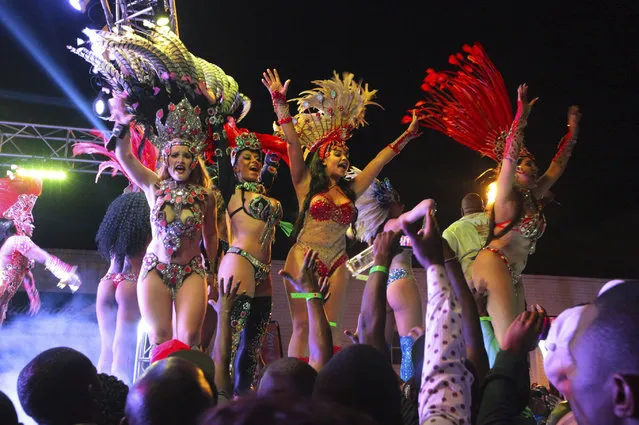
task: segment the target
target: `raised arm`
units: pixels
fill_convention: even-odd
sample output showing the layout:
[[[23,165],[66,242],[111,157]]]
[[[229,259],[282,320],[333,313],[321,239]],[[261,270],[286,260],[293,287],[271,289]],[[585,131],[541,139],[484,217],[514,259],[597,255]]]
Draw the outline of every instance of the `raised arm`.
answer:
[[[63,287],[67,285],[74,291],[79,287],[81,283],[79,278],[75,272],[76,267],[63,262],[61,259],[48,253],[35,244],[29,237],[14,235],[7,240],[2,248],[4,252],[5,246],[10,250],[16,251],[27,258],[44,265],[56,278],[60,279],[59,287]]]
[[[398,232],[402,230],[402,222],[410,223],[414,223],[423,218],[433,209],[436,209],[436,204],[434,200],[430,199],[425,199],[418,204],[412,209],[402,214],[397,218],[388,220],[384,227],[384,231],[389,231]]]
[[[568,161],[572,153],[573,148],[577,141],[579,130],[579,123],[581,118],[581,114],[578,106],[571,106],[568,110],[568,130],[566,134],[560,141],[557,152],[546,172],[539,178],[535,192],[535,197],[540,200],[559,179],[566,169]]]
[[[109,99],[109,104],[112,115],[116,123],[113,130],[113,134],[117,139],[115,149],[116,157],[121,164],[124,170],[135,184],[144,191],[148,198],[153,191],[153,187],[159,180],[158,175],[144,166],[133,154],[130,139],[129,127],[132,117],[126,110],[125,99],[120,96]]]
[[[351,187],[357,197],[359,197],[372,183],[382,170],[384,166],[390,162],[393,158],[399,154],[409,141],[417,137],[421,134],[419,130],[419,123],[415,111],[413,111],[413,117],[408,129],[393,142],[380,151],[364,168],[358,175],[354,177],[351,183]]]
[[[445,260],[445,268],[448,274],[453,292],[460,304],[462,314],[461,327],[466,349],[466,357],[472,362],[476,369],[477,373],[477,380],[481,382],[490,368],[487,353],[485,349],[479,314],[472,294],[467,283],[461,266],[453,250],[449,247],[446,239],[442,238]]]
[[[320,286],[326,286],[328,278],[324,278],[320,283],[317,279],[316,264],[318,253],[311,250],[306,252],[299,276],[296,280],[290,275],[281,269],[279,274],[291,284],[297,292],[291,295],[306,299],[309,328],[309,365],[318,371],[329,361],[333,354],[332,341],[332,336],[329,323],[324,308],[324,298],[320,291]]]
[[[507,136],[504,148],[500,171],[497,180],[497,192],[495,200],[495,207],[499,209],[508,201],[514,189],[515,175],[518,161],[524,141],[523,130],[527,124],[527,119],[532,107],[538,98],[528,102],[527,97],[527,85],[523,84],[518,87],[518,91],[517,112]]]
[[[204,247],[207,253],[209,264],[215,268],[218,250],[218,242],[217,213],[218,215],[217,201],[216,197],[212,190],[209,190],[206,203],[207,210],[204,219],[202,232]]]
[[[374,256],[374,264],[370,272],[362,297],[360,312],[360,326],[358,334],[360,343],[372,345],[390,359],[390,355],[385,337],[387,300],[386,293],[386,285],[388,277],[388,271],[393,255],[394,247],[398,247],[398,239],[399,233],[391,232],[382,232],[376,236],[373,246]]]
[[[290,162],[290,167],[292,182],[298,194],[306,190],[310,181],[310,173],[304,159],[302,148],[290,114],[286,96],[290,80],[286,80],[284,84],[282,85],[279,75],[276,69],[268,69],[263,74],[262,82],[271,95],[274,109],[278,119],[278,123],[284,132],[285,137],[288,145],[287,149]]]
[[[219,394],[223,394],[226,399],[231,400],[233,391],[231,379],[229,371],[231,356],[231,323],[230,314],[233,303],[237,296],[240,282],[233,282],[233,277],[230,276],[226,285],[223,278],[219,280],[217,301],[213,300],[208,300],[218,314],[217,328],[212,356],[215,372],[214,382]]]

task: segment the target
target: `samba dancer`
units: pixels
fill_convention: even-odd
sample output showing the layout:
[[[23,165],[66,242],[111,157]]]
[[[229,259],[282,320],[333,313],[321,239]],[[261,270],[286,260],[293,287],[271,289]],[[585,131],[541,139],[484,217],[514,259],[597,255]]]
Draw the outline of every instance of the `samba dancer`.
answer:
[[[449,62],[459,68],[454,71],[437,72],[429,69],[422,85],[427,100],[419,102],[415,109],[423,126],[442,132],[462,144],[496,161],[498,165],[496,172],[497,195],[490,212],[491,220],[487,242],[474,261],[472,271],[472,284],[478,292],[488,291],[487,307],[497,339],[500,345],[508,327],[517,315],[525,310],[524,286],[521,276],[529,255],[534,253],[537,241],[544,233],[547,221],[541,211],[542,201],[565,170],[578,136],[580,115],[578,107],[570,107],[568,113],[568,132],[560,141],[557,153],[546,172],[540,178],[534,157],[524,146],[523,131],[535,99],[528,101],[526,84],[518,87],[517,111],[513,119],[510,101],[501,75],[489,58],[481,45],[463,46],[463,53],[451,55]]]
[[[403,134],[379,152],[354,179],[347,181],[345,177],[350,166],[349,153],[346,143],[355,129],[366,124],[364,117],[366,106],[372,105],[376,91],[355,82],[353,74],[345,73],[341,78],[336,73],[331,80],[313,81],[317,88],[300,93],[302,97],[297,100],[299,113],[294,118],[290,115],[286,96],[290,80],[282,84],[276,70],[267,70],[263,75],[263,83],[270,93],[279,124],[288,142],[288,153],[291,163],[291,175],[298,201],[299,212],[294,233],[297,241],[290,250],[285,263],[285,271],[293,276],[297,276],[307,250],[312,249],[318,253],[318,271],[321,277],[330,277],[331,296],[325,304],[327,316],[336,326],[332,328],[334,351],[339,350],[342,317],[347,294],[349,278],[345,263],[347,259],[345,237],[348,227],[355,221],[357,214],[354,202],[370,185],[386,164],[401,152],[408,142],[419,135],[419,127],[416,117]],[[288,299],[293,322],[293,332],[288,350],[288,356],[304,358],[308,355],[308,324],[307,311],[304,301]],[[285,282],[287,294],[295,292],[289,283]]]
[[[42,184],[40,180],[24,176],[17,176],[10,172],[9,176],[0,180],[0,252],[0,327],[5,320],[8,304],[23,283],[30,302],[30,314],[36,314],[40,308],[40,299],[31,270],[36,262],[43,264],[56,278],[60,279],[58,287],[68,286],[74,293],[82,283],[75,272],[76,267],[68,264],[37,246],[31,239],[35,225],[32,212],[35,203],[42,190]]]

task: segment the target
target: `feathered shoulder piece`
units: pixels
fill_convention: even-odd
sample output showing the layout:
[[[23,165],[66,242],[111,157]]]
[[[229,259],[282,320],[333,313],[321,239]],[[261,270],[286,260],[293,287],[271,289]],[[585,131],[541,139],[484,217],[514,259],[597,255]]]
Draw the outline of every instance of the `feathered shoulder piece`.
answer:
[[[197,155],[204,153],[211,156],[215,142],[223,138],[223,125],[228,117],[234,117],[239,121],[247,114],[250,107],[250,100],[240,92],[236,81],[222,71],[219,67],[191,54],[177,36],[167,27],[156,26],[148,21],[146,31],[142,32],[123,25],[113,32],[85,29],[84,33],[88,39],[90,47],[67,48],[91,64],[95,73],[99,74],[103,86],[109,89],[114,96],[126,96],[126,101],[135,117],[136,121],[145,127],[148,138],[165,154],[166,146],[179,140],[181,145],[186,145]]]
[[[415,107],[421,125],[443,133],[458,142],[496,161],[501,162],[506,137],[513,120],[512,106],[502,76],[479,43],[472,46],[466,45],[462,46],[462,52],[450,55],[449,62],[456,69],[438,72],[428,68],[421,87],[424,93],[425,99],[418,102]],[[528,154],[524,147],[522,155]]]
[[[26,227],[30,225],[33,221],[32,210],[36,202],[42,191],[42,182],[40,179],[28,176],[23,176],[19,174],[19,169],[15,174],[11,171],[7,172],[7,177],[0,179],[0,211],[1,217],[13,221],[18,234],[22,235],[26,233]]]
[[[324,157],[328,147],[333,144],[344,144],[351,136],[353,130],[366,124],[365,117],[366,107],[370,105],[381,106],[373,101],[378,90],[369,90],[368,85],[356,82],[352,73],[343,73],[341,78],[335,71],[333,78],[329,80],[317,80],[312,82],[317,88],[300,92],[300,97],[292,100],[297,102],[298,112],[293,121],[301,143],[308,152],[319,151],[321,157]]]
[[[104,144],[89,142],[78,142],[73,145],[73,156],[84,155],[100,155],[108,158],[100,163],[95,180],[97,182],[105,170],[111,170],[111,176],[113,177],[119,172],[129,180],[129,187],[125,190],[132,191],[138,191],[139,189],[133,182],[128,174],[127,174],[113,151],[109,151],[105,146],[106,142],[104,135],[100,132],[96,132],[95,135],[103,139]],[[130,123],[131,144],[132,152],[145,167],[152,171],[156,172],[159,154],[157,149],[144,135],[144,129],[134,123]]]
[[[388,178],[382,180],[376,179],[356,201],[356,205],[358,212],[358,216],[354,225],[356,238],[359,240],[368,244],[372,244],[380,228],[388,220],[390,211],[392,204],[401,202],[399,194],[393,187]],[[352,179],[362,171],[352,166],[348,173],[347,178]]]

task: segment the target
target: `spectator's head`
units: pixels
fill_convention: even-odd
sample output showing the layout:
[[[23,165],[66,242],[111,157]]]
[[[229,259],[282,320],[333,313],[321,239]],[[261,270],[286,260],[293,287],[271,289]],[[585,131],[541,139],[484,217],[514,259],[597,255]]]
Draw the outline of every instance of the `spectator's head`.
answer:
[[[570,390],[566,395],[579,425],[600,425],[634,423],[638,421],[639,409],[639,311],[636,304],[639,297],[639,281],[620,283],[607,290],[590,305],[585,306],[580,316],[576,331],[569,344],[569,351],[575,363],[567,378],[570,382]]]
[[[397,376],[392,367],[389,360],[376,349],[369,345],[357,344],[345,348],[338,353],[322,368],[317,377],[312,397],[317,400],[337,403],[370,416],[380,424],[389,425],[401,424],[400,403],[401,396]]]
[[[200,420],[199,425],[251,425],[255,424],[266,425],[379,425],[370,418],[363,414],[335,403],[320,402],[306,398],[302,398],[274,396],[257,397],[254,395],[246,395],[208,412]]]
[[[98,425],[119,425],[125,414],[124,410],[129,389],[127,385],[114,376],[102,373],[98,377],[100,384],[100,388],[101,396],[99,402],[99,415]]]
[[[310,397],[312,394],[317,372],[307,363],[297,358],[289,357],[279,359],[269,364],[265,369],[259,384],[257,392],[259,396],[274,395],[286,395],[300,397]]]
[[[40,353],[23,368],[18,377],[17,387],[19,399],[24,411],[39,424],[54,425],[69,425],[95,422],[98,408],[98,399],[100,395],[100,386],[96,369],[88,358],[83,354],[70,348],[62,347],[56,347]]]
[[[214,397],[214,399],[217,403],[217,392],[214,381],[215,371],[214,364],[211,357],[207,354],[198,350],[193,350],[186,344],[178,340],[169,340],[157,346],[153,351],[151,361],[153,363],[171,357],[181,358],[190,362],[201,369],[205,378],[211,387]]]
[[[7,425],[18,425],[18,420],[16,411],[14,406],[12,402],[7,395],[0,391],[0,424]]]
[[[201,369],[189,361],[178,358],[170,357],[153,363],[144,374],[130,389],[126,405],[126,415],[129,425],[195,425],[199,416],[207,409],[215,406],[212,390]]]
[[[462,198],[461,205],[461,211],[463,216],[484,211],[484,204],[483,200],[479,194],[475,193],[468,193]]]

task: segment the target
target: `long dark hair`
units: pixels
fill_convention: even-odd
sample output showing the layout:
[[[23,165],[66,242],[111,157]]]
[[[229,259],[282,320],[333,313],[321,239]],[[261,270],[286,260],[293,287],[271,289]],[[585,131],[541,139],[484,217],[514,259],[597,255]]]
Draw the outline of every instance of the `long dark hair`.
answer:
[[[99,254],[109,261],[113,256],[120,264],[124,264],[124,258],[138,255],[146,248],[148,239],[151,234],[150,219],[150,208],[143,192],[133,192],[120,195],[110,204],[101,223],[95,238]]]
[[[326,172],[325,166],[317,151],[312,154],[309,166],[311,177],[309,191],[303,203],[302,209],[298,214],[293,232],[291,238],[296,239],[303,226],[306,212],[310,206],[311,200],[316,194],[324,192],[328,190],[330,185],[330,179]],[[345,179],[341,179],[337,185],[351,202],[355,203],[356,197],[355,193],[350,186],[350,182]],[[357,212],[353,218],[351,225],[355,223],[357,219]]]
[[[0,218],[0,246],[2,246],[9,237],[15,235],[17,231],[14,224],[12,220],[9,220],[4,218]]]

